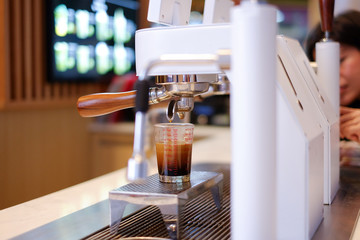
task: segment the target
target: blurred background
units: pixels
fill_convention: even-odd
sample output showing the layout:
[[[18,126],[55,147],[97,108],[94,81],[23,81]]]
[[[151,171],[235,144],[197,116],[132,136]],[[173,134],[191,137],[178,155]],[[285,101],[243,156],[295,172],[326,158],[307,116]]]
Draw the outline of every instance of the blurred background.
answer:
[[[135,69],[134,35],[136,30],[153,26],[146,20],[148,0],[0,0],[0,209],[8,207],[79,183],[126,166],[132,151],[134,113],[132,109],[122,111],[98,118],[81,118],[75,108],[78,97],[88,94],[102,92],[116,92],[132,90],[136,80]],[[310,29],[319,21],[318,0],[270,0],[266,1],[278,7],[279,33],[297,39],[302,43]],[[229,127],[229,96],[215,96],[196,104],[190,120],[197,124],[209,124]],[[192,0],[191,24],[201,24],[204,0]],[[342,0],[335,3],[335,14],[350,8],[359,8],[360,1],[355,0]]]

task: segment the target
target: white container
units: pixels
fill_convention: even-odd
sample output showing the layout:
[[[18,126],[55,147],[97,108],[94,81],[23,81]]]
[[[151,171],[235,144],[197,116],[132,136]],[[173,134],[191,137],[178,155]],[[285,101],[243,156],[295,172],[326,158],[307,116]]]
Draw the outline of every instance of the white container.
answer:
[[[233,8],[231,14],[232,21],[231,38],[231,74],[230,78],[231,83],[230,98],[232,145],[231,178],[231,217],[232,239],[252,239],[257,240],[270,239],[277,239],[276,234],[276,196],[276,92],[276,35],[277,31],[276,16],[276,9],[271,6],[246,1]]]

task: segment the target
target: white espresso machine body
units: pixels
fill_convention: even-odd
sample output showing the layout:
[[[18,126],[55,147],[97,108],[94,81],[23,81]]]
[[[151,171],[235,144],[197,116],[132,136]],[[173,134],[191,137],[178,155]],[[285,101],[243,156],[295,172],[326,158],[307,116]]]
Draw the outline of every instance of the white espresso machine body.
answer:
[[[278,52],[283,61],[277,60],[277,76],[276,96],[277,100],[276,107],[277,145],[276,149],[277,179],[277,207],[277,230],[279,239],[310,239],[316,230],[323,217],[324,165],[324,135],[323,116],[319,111],[309,89],[304,82],[302,75],[293,57],[288,51],[287,46],[283,46]],[[182,57],[188,54],[205,54],[216,55],[218,50],[231,48],[229,39],[231,32],[230,24],[214,24],[208,25],[165,27],[154,29],[139,30],[136,34],[136,66],[138,74],[142,72],[150,62],[161,58],[166,55],[170,55]],[[198,65],[195,63],[182,65],[163,65],[151,69],[149,75],[192,74],[216,74],[222,72],[217,64]],[[231,77],[231,71],[228,71],[230,81],[237,81]],[[232,207],[237,207],[235,202]],[[242,134],[233,132],[232,134]]]

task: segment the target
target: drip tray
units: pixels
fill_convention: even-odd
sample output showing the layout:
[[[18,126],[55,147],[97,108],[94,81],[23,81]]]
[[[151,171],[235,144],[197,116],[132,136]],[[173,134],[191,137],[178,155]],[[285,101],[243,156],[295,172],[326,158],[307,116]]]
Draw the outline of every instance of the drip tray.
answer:
[[[180,227],[178,236],[171,233],[171,224],[174,219],[173,215],[164,216],[164,213],[157,204],[152,204],[122,219],[116,224],[116,228],[106,227],[84,239],[166,239],[230,239],[230,172],[228,164],[219,166],[211,169],[204,169],[206,170],[217,171],[214,174],[222,173],[223,179],[223,189],[221,209],[214,203],[213,193],[210,191],[202,190],[201,194],[193,196],[189,200],[185,202],[180,214],[181,223],[176,227]],[[157,176],[155,175],[149,177],[151,181],[159,182]],[[134,191],[132,184],[126,186],[126,188],[130,188]],[[135,186],[136,191],[144,192],[144,190],[140,190]],[[152,194],[149,187],[146,192]],[[116,190],[123,191],[122,187]],[[175,193],[166,193],[170,195]]]
[[[180,239],[181,234],[180,227],[183,223],[183,209],[187,202],[207,191],[211,191],[215,205],[220,211],[221,204],[223,181],[223,173],[201,171],[192,171],[190,178],[190,182],[182,183],[160,183],[158,173],[148,177],[144,180],[140,180],[126,185],[109,192],[110,210],[110,215],[111,219],[110,224],[111,232],[116,233],[121,221],[125,209],[128,204],[147,205],[157,206],[160,210],[170,237],[173,239]]]

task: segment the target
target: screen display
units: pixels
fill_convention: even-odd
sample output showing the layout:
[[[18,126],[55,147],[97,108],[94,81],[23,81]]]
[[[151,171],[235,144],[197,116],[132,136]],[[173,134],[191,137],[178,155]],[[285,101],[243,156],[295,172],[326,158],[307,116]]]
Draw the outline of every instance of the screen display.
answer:
[[[49,80],[55,82],[93,82],[106,81],[117,75],[123,75],[130,72],[135,71],[135,32],[137,28],[137,10],[139,6],[138,2],[134,0],[47,0],[48,8],[48,30],[47,34],[48,52],[48,76]]]

